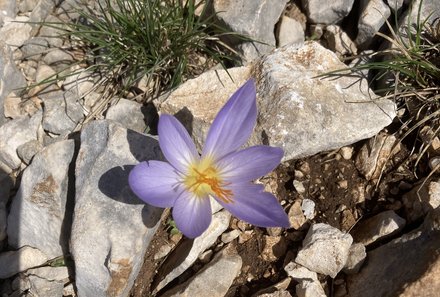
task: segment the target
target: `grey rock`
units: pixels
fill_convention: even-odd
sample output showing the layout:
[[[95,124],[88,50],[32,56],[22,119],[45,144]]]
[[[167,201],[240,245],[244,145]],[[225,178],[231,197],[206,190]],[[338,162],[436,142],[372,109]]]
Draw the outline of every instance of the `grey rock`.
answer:
[[[317,78],[316,76],[335,70],[343,70],[346,66],[339,61],[335,54],[315,42],[307,42],[301,47],[283,47],[264,57],[258,64],[255,73],[259,106],[259,124],[256,130],[267,137],[265,142],[270,145],[282,147],[285,152],[283,160],[290,160],[341,147],[375,135],[384,127],[390,124],[395,115],[395,105],[390,101],[377,99],[367,87],[367,82],[357,77],[342,76],[337,79]]]
[[[14,89],[26,86],[26,81],[21,73],[13,61],[12,52],[10,48],[7,44],[0,40],[0,85],[2,86],[0,89],[0,126],[6,122],[6,118],[4,116],[4,100]]]
[[[70,250],[75,262],[76,285],[79,296],[127,296],[142,265],[145,252],[157,228],[162,210],[145,204],[131,192],[127,181],[130,169],[136,164],[142,161],[162,158],[157,140],[152,137],[146,136],[124,128],[114,123],[106,121],[94,121],[83,128],[81,135],[81,144],[76,163],[75,204],[70,244]]]
[[[29,18],[25,16],[18,16],[12,19],[10,18],[5,18],[3,26],[0,29],[0,41],[5,43],[9,46],[14,49],[21,47],[27,39],[28,40],[31,36],[31,31],[32,27],[28,24]]]
[[[400,231],[404,228],[406,224],[406,220],[397,215],[393,210],[387,210],[389,211],[382,212],[364,221],[359,223],[353,232],[353,236],[356,242],[359,242],[365,245],[368,245],[380,239],[386,238],[392,236]]]
[[[3,0],[1,1],[0,2],[0,28],[3,23],[3,19],[6,17],[11,18],[15,18],[17,13],[17,5],[15,0]]]
[[[11,169],[16,169],[21,165],[21,161],[16,152],[18,147],[30,141],[37,139],[37,131],[41,123],[42,114],[39,112],[30,118],[27,116],[23,116],[10,121],[0,127],[0,163],[4,164]]]
[[[22,293],[30,289],[30,283],[28,278],[23,274],[18,274],[13,280],[11,284],[11,289],[17,292]]]
[[[48,47],[48,43],[46,39],[41,37],[32,37],[24,42],[23,46],[20,49],[22,53],[22,58],[37,61],[39,61],[43,54],[47,51]]]
[[[358,26],[358,33],[356,37],[355,42],[358,46],[358,47],[363,49],[367,47],[371,42],[374,36],[385,23],[389,17],[391,13],[390,8],[381,0],[361,0],[360,4],[362,11],[359,19]]]
[[[31,165],[24,171],[20,187],[15,197],[12,201],[11,210],[8,219],[8,240],[10,245],[17,248],[24,246],[32,246],[37,248],[51,258],[63,255],[67,252],[69,235],[63,224],[68,224],[72,209],[69,209],[68,202],[68,175],[69,167],[73,157],[75,148],[73,140],[66,140],[58,142],[46,147],[40,153],[35,156]]]
[[[44,279],[34,275],[30,275],[28,278],[30,284],[29,293],[33,295],[34,296],[55,297],[59,297],[63,295],[64,282],[60,281],[56,281]]]
[[[61,38],[60,37],[63,32],[62,30],[49,26],[42,26],[39,31],[39,32],[38,36],[46,38],[47,41],[51,47],[56,48],[61,48],[63,45],[63,39]],[[59,23],[63,21],[53,15],[48,15],[45,20],[47,22]],[[60,3],[64,3],[69,1],[64,1]],[[33,0],[28,0],[31,1],[35,1]]]
[[[32,159],[35,155],[36,154],[43,149],[43,147],[41,143],[37,140],[32,140],[28,142],[21,145],[17,148],[17,153],[20,159],[27,165],[29,165]]]
[[[231,214],[224,210],[214,214],[210,225],[206,231],[200,236],[192,240],[187,240],[183,242],[173,250],[173,251],[168,257],[157,274],[160,280],[154,290],[154,292],[157,292],[166,286],[166,285],[186,271],[198,258],[202,253],[213,245],[221,234],[228,228]],[[182,255],[186,255],[184,259],[182,259]]]
[[[324,38],[327,42],[328,48],[332,50],[341,56],[350,55],[357,55],[357,49],[355,44],[348,35],[348,34],[343,31],[340,26],[336,25],[330,25],[325,28]]]
[[[354,274],[358,273],[362,266],[366,258],[366,251],[365,246],[361,243],[355,243],[350,247],[349,254],[349,255],[346,263],[343,269],[343,272],[347,274]]]
[[[18,6],[19,12],[23,13],[30,12],[33,10],[38,3],[38,0],[21,0],[23,1],[18,1]]]
[[[218,111],[232,94],[251,76],[256,77],[259,112],[258,124],[248,144],[265,144],[282,147],[285,152],[283,161],[309,156],[319,152],[341,147],[375,135],[392,121],[395,115],[395,105],[391,101],[377,99],[367,87],[367,82],[356,77],[341,76],[339,79],[317,78],[318,75],[335,70],[345,69],[345,65],[339,61],[335,54],[314,42],[306,42],[303,47],[285,46],[262,58],[255,68],[243,67],[229,69],[233,82],[225,71],[211,71],[203,74],[197,78],[187,81],[158,104],[158,109],[163,112],[177,115],[191,133],[198,148],[202,147],[210,125]]]
[[[4,98],[3,104],[4,110],[4,117],[13,119],[23,115],[21,106],[20,106],[22,102],[20,97],[16,96],[14,92],[13,92]]]
[[[43,266],[45,267],[41,267],[30,269],[26,271],[26,275],[34,275],[47,280],[50,281],[64,281],[68,280],[69,276],[68,266],[53,267],[49,266]]]
[[[318,297],[322,296],[326,296],[322,287],[318,279],[317,273],[306,268],[294,262],[290,262],[284,269],[290,277],[291,277],[298,283],[296,287],[296,292],[298,296],[309,296],[313,297],[314,296]]]
[[[312,271],[305,267],[301,265],[294,262],[291,262],[285,266],[284,269],[288,275],[294,279],[296,281],[309,280],[313,280],[318,281],[318,276],[316,272]]]
[[[37,4],[32,11],[29,17],[29,21],[35,23],[41,22],[45,21],[46,18],[54,8],[56,3],[56,1],[50,0],[39,0]],[[32,24],[34,33],[36,33],[38,28],[41,26],[38,24]]]
[[[0,279],[4,279],[12,276],[27,269],[39,266],[45,263],[48,259],[46,255],[37,249],[32,247],[27,246],[15,251],[11,251],[0,253]]]
[[[315,203],[313,200],[309,199],[303,199],[301,206],[301,208],[303,212],[306,219],[312,220],[315,216]]]
[[[421,227],[410,233],[404,235],[367,253],[368,260],[360,272],[351,276],[347,279],[348,291],[350,296],[368,297],[379,296],[403,296],[407,297],[426,296],[437,296],[440,289],[440,262],[438,256],[440,252],[440,207],[430,212]]]
[[[145,115],[142,111],[142,105],[136,102],[130,100],[124,99],[119,99],[118,103],[114,105],[109,108],[106,114],[106,119],[108,119],[116,121],[126,128],[131,129],[140,133],[144,133],[146,131],[147,127],[145,120]]]
[[[55,91],[47,92],[40,96],[44,103],[45,109],[43,117],[43,123],[42,123],[44,130],[59,135],[73,131],[79,122],[85,117],[81,106],[76,97],[69,91],[64,92],[59,90]]]
[[[315,272],[330,276],[333,278],[342,270],[348,258],[349,253],[349,249],[353,241],[351,235],[344,233],[337,229],[326,224],[319,223],[311,226],[303,242],[303,247],[298,253],[295,262]]]
[[[301,1],[306,12],[307,16],[312,23],[319,24],[333,24],[341,21],[344,17],[348,15],[352,8],[354,0],[342,0],[330,1],[324,2],[320,0],[303,0]]]
[[[280,17],[286,5],[287,0],[255,0],[251,1],[247,0],[230,1],[222,0],[213,0],[213,8],[217,18],[228,28],[233,31],[249,36],[256,40],[266,43],[267,45],[259,43],[247,43],[240,46],[246,61],[251,61],[274,48],[275,44],[274,28]]]
[[[401,144],[397,140],[394,135],[388,135],[384,133],[379,133],[376,137],[372,138],[364,145],[362,147],[356,157],[355,163],[356,167],[361,174],[368,180],[375,180],[379,178],[383,171],[385,167],[384,167],[391,158],[401,150]]]
[[[401,29],[408,24],[408,18],[410,24],[413,25],[417,23],[417,17],[420,5],[421,3],[420,16],[420,20],[424,21],[426,20],[428,24],[440,18],[440,2],[436,0],[413,0],[410,4],[410,13],[406,15],[400,23],[402,24],[400,29]]]
[[[286,16],[282,16],[278,28],[278,46],[282,46],[293,43],[298,44],[304,43],[305,39],[304,31],[302,27],[301,23],[296,20]]]
[[[44,55],[43,62],[44,62],[48,65],[55,68],[56,71],[65,69],[70,64],[73,62],[73,58],[72,54],[68,53],[68,52],[58,48],[50,50],[45,56]],[[59,64],[62,64],[62,68],[58,67]]]
[[[225,296],[236,277],[240,274],[242,265],[242,258],[236,253],[221,252],[216,255],[212,261],[208,264],[194,276],[184,283],[176,287],[162,295],[164,297],[183,297],[204,296],[208,294],[212,297],[221,297]]]
[[[39,63],[37,68],[36,71],[36,78],[35,78],[37,83],[44,83],[44,85],[48,85],[53,84],[55,83],[54,79],[55,79],[57,74],[55,70],[51,67],[43,63]]]

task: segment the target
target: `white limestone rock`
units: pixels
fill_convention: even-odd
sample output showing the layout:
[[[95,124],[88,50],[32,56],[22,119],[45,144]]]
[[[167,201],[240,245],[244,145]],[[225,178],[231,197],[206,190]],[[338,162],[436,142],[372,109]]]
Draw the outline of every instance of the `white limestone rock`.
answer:
[[[358,47],[363,49],[367,47],[371,43],[372,39],[375,35],[385,23],[388,18],[391,14],[391,8],[385,4],[383,0],[361,0],[360,7],[361,5],[362,11],[359,19],[358,28],[358,33],[356,37],[355,42],[358,46]]]
[[[353,241],[351,235],[344,233],[337,229],[326,224],[320,223],[311,226],[303,242],[303,246],[297,255],[295,262],[315,272],[330,276],[333,278],[342,270],[348,258],[350,247]]]
[[[30,166],[24,171],[20,187],[12,202],[10,213],[8,217],[8,241],[11,246],[17,248],[28,246],[36,247],[50,258],[54,258],[67,253],[69,235],[65,224],[69,224],[72,208],[67,206],[68,202],[68,183],[69,167],[73,157],[75,148],[74,140],[64,140],[48,146],[35,156]],[[70,193],[70,205],[73,201],[73,197]]]
[[[335,54],[315,42],[306,42],[302,47],[293,46],[280,48],[268,55],[263,57],[256,67],[254,74],[257,80],[257,89],[259,108],[259,116],[257,129],[266,144],[282,147],[285,153],[283,160],[289,160],[312,155],[316,153],[342,147],[375,135],[386,126],[390,124],[395,115],[395,105],[391,101],[378,99],[368,88],[366,81],[357,77],[341,75],[337,78],[316,77],[333,70],[342,70],[346,67]]]
[[[2,163],[11,170],[17,169],[22,162],[17,154],[17,148],[22,145],[30,141],[37,140],[38,130],[41,124],[42,112],[38,112],[31,117],[26,116],[22,116],[8,122],[0,127],[0,163]]]
[[[198,148],[202,148],[210,125],[218,111],[235,91],[250,77],[255,77],[257,88],[257,102],[259,109],[258,124],[248,144],[265,144],[282,147],[285,153],[283,161],[309,156],[321,152],[341,147],[375,135],[392,121],[395,115],[395,104],[388,100],[377,99],[367,86],[367,82],[357,77],[342,76],[337,79],[317,78],[318,75],[331,71],[347,68],[334,53],[314,42],[306,42],[302,47],[291,45],[278,49],[264,57],[253,67],[242,67],[229,69],[229,74],[221,70],[207,72],[194,79],[187,81],[169,95],[158,102],[158,111],[173,114],[182,122],[193,137]],[[229,75],[233,78],[232,82]]]
[[[203,252],[212,246],[220,235],[228,228],[231,214],[224,210],[213,215],[211,224],[203,234],[193,240],[186,240],[173,250],[173,251],[168,257],[157,274],[160,279],[153,292],[157,292],[166,286],[166,285],[186,271],[198,258]],[[182,255],[184,255],[185,259],[182,259]]]
[[[348,15],[352,8],[354,0],[340,0],[328,1],[324,2],[321,0],[301,0],[302,4],[306,12],[308,18],[312,23],[319,24],[333,24],[341,21],[344,17]]]
[[[240,45],[239,46],[244,56],[246,61],[251,61],[260,56],[272,50],[275,46],[275,38],[274,33],[275,25],[278,21],[284,9],[287,2],[286,0],[238,0],[234,1],[220,0],[213,0],[213,8],[216,18],[228,28],[233,31],[243,34],[266,44],[248,42]]]
[[[93,122],[84,127],[81,133],[81,142],[75,169],[75,204],[70,244],[70,250],[75,263],[76,285],[79,296],[92,296],[96,297],[113,296],[127,296],[142,265],[145,252],[157,228],[162,210],[151,206],[144,203],[131,192],[128,183],[128,175],[133,166],[141,161],[152,160],[161,160],[162,157],[157,139],[124,128],[113,122],[104,120]]]
[[[218,254],[201,270],[194,276],[187,281],[181,284],[162,295],[164,297],[182,297],[205,296],[209,294],[210,297],[221,297],[225,296],[236,277],[240,274],[242,265],[242,258],[236,253],[225,252],[223,251]]]

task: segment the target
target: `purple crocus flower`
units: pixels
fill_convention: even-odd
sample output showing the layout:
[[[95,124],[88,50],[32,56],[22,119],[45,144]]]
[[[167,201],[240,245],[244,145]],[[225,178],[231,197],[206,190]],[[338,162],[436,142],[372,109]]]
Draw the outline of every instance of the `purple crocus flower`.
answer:
[[[200,156],[185,127],[174,117],[165,114],[160,116],[158,130],[160,147],[168,162],[154,161],[143,162],[134,167],[129,176],[129,183],[134,193],[145,202],[157,207],[173,207],[172,214],[177,227],[187,237],[194,238],[202,234],[211,223],[211,207],[209,197],[213,197],[225,208],[238,218],[254,225],[262,227],[290,227],[289,220],[284,210],[273,195],[263,191],[263,185],[252,184],[252,181],[270,172],[280,163],[283,153],[281,148],[260,145],[238,150],[249,138],[256,123],[257,114],[255,82],[251,79],[235,92],[218,114],[209,130],[204,148]]]

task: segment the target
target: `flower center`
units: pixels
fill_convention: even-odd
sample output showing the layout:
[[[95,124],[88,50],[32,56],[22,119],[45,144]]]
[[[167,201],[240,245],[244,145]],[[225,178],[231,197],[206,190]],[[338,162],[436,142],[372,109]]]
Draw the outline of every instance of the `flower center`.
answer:
[[[199,162],[192,164],[187,175],[184,180],[184,183],[189,191],[193,193],[200,198],[205,197],[209,195],[213,195],[223,202],[228,203],[233,202],[232,197],[233,195],[231,190],[225,189],[228,183],[224,183],[219,175],[217,170],[210,159],[204,158]]]

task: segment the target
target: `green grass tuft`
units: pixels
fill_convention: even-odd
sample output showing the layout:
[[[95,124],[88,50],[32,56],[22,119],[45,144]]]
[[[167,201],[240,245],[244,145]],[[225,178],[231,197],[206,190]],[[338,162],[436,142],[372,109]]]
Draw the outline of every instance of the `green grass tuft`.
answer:
[[[64,36],[72,41],[72,45],[83,52],[80,63],[87,66],[88,70],[96,72],[105,77],[104,81],[115,87],[119,93],[129,90],[142,78],[147,88],[145,97],[156,96],[177,86],[187,79],[197,75],[216,64],[226,67],[225,63],[234,63],[238,57],[237,53],[220,40],[226,35],[234,35],[240,38],[238,34],[227,31],[216,24],[213,15],[208,15],[207,10],[201,7],[205,1],[181,0],[105,0],[98,3],[98,10],[77,10],[80,16],[76,22],[68,23],[45,23],[45,25],[55,27],[64,31]],[[198,8],[201,12],[199,16],[195,15]]]

